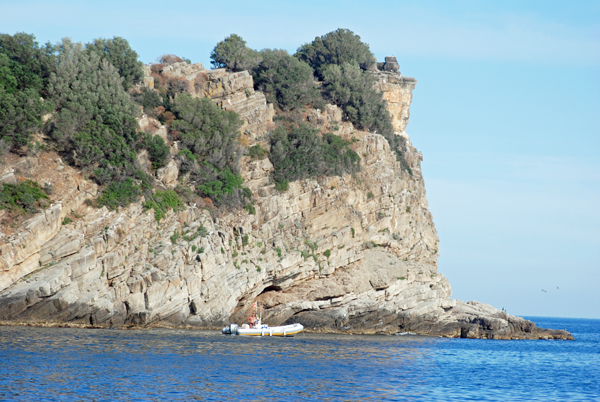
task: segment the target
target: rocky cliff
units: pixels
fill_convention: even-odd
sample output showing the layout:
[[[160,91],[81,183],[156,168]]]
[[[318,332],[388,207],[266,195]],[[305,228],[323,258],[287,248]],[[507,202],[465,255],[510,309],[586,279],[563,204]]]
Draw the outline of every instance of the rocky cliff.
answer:
[[[571,338],[567,332],[543,330],[525,320],[476,302],[465,303],[451,299],[451,286],[437,268],[439,242],[427,201],[420,166],[422,156],[411,144],[405,131],[416,80],[391,72],[377,72],[378,85],[388,102],[397,134],[405,137],[404,157],[412,172],[402,167],[382,135],[355,130],[350,123],[342,121],[339,109],[334,106],[308,112],[306,119],[353,142],[353,148],[361,158],[362,169],[358,174],[292,182],[286,192],[277,192],[271,178],[272,165],[267,158],[259,161],[244,157],[242,174],[254,195],[254,214],[241,210],[222,212],[191,204],[177,211],[170,211],[158,224],[152,212],[142,210],[143,199],[119,211],[91,208],[85,200],[95,198],[99,188],[50,152],[26,157],[8,156],[0,174],[0,181],[30,179],[53,183],[53,205],[24,222],[11,225],[0,221],[0,320],[6,323],[28,323],[38,325],[79,324],[97,326],[181,326],[212,328],[235,321],[242,322],[255,300],[263,306],[266,321],[271,324],[300,322],[312,330],[364,333],[412,332],[442,336],[492,338]],[[197,83],[200,75],[203,86],[193,86],[196,96],[207,96],[223,108],[237,111],[244,120],[243,141],[252,146],[272,128],[273,110],[262,93],[254,91],[251,76],[246,72],[234,73],[181,64],[170,67],[168,73]],[[173,188],[179,180],[178,164],[173,160],[155,175],[163,187]],[[155,120],[144,116],[139,121],[144,130],[168,138],[167,129]],[[172,152],[177,153],[177,143],[172,143]]]

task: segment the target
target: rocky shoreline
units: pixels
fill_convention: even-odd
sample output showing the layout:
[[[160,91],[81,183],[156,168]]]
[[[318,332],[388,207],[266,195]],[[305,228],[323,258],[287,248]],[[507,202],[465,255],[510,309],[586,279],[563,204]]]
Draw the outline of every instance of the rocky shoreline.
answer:
[[[100,188],[51,151],[29,156],[9,155],[0,172],[0,183],[27,179],[53,184],[52,205],[24,222],[9,223],[4,212],[0,216],[0,325],[69,326],[91,328],[218,328],[231,322],[244,322],[252,303],[259,302],[270,326],[300,321],[309,331],[349,333],[394,333],[407,332],[435,336],[496,339],[574,339],[569,332],[539,329],[532,323],[480,303],[453,300],[449,282],[437,269],[439,241],[427,201],[420,166],[422,155],[412,145],[405,131],[416,80],[392,72],[378,75],[378,86],[388,101],[396,132],[404,140],[403,161],[399,162],[382,135],[356,130],[336,106],[307,112],[306,119],[326,132],[331,131],[351,142],[353,150],[360,156],[362,170],[355,174],[290,182],[288,191],[278,192],[272,180],[272,165],[268,158],[257,160],[244,156],[241,173],[253,195],[253,210],[218,211],[198,200],[176,211],[169,210],[159,223],[151,210],[143,210],[144,198],[118,211],[94,208],[85,201],[95,199]],[[262,94],[254,90],[250,75],[216,70],[207,75],[215,91],[194,96],[209,96],[215,103],[240,113],[245,121],[242,138],[249,146],[264,142],[264,133],[274,126],[272,109]],[[186,179],[174,157],[166,166],[154,172],[159,188],[172,189]],[[146,115],[139,119],[141,129],[169,140],[167,128]],[[200,67],[176,72],[183,78],[204,70]],[[172,142],[171,156],[179,152],[176,140]],[[141,166],[148,165],[147,155],[139,155]]]

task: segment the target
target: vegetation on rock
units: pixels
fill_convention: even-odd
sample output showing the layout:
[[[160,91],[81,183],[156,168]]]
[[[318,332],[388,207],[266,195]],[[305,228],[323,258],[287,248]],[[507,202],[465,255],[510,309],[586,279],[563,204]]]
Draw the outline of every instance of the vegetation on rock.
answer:
[[[104,39],[102,38],[96,39],[91,43],[86,44],[86,50],[97,54],[102,59],[113,65],[117,70],[119,74],[123,79],[123,85],[125,89],[129,89],[132,85],[141,81],[144,75],[142,63],[138,61],[138,54],[130,46],[126,39],[119,37],[115,37],[111,39]]]
[[[319,77],[323,78],[325,68],[330,65],[342,65],[346,63],[358,66],[364,70],[371,68],[376,65],[376,60],[368,45],[360,40],[360,36],[347,29],[340,28],[336,30],[316,38],[313,42],[305,44],[298,49],[296,56],[301,60],[306,62],[315,70]]]
[[[181,200],[179,196],[176,192],[172,190],[168,190],[164,191],[157,190],[155,195],[150,195],[148,200],[144,204],[144,210],[154,209],[154,213],[156,221],[160,222],[160,220],[164,218],[168,209],[172,209],[175,211],[177,211],[179,207],[183,206],[183,202]]]
[[[171,149],[161,137],[140,131],[136,121],[141,109],[167,126],[170,139],[178,142],[179,153],[174,158],[187,183],[184,200],[188,202],[199,197],[209,198],[218,207],[243,207],[254,212],[250,190],[242,188],[243,179],[240,175],[240,157],[247,153],[253,160],[269,157],[275,168],[274,173],[277,190],[286,190],[290,181],[311,177],[339,175],[360,169],[358,156],[350,147],[350,143],[331,133],[322,135],[297,119],[291,119],[292,125],[280,127],[270,133],[270,152],[258,144],[245,150],[239,137],[242,121],[236,113],[222,110],[207,98],[196,98],[190,94],[201,94],[208,76],[203,72],[192,82],[185,78],[161,73],[166,66],[188,60],[174,55],[163,55],[159,63],[150,66],[157,90],[138,86],[144,74],[138,55],[123,37],[99,38],[85,45],[65,39],[55,45],[40,46],[32,34],[0,35],[0,145],[24,155],[32,142],[32,134],[44,130],[51,142],[52,149],[60,153],[63,160],[86,171],[99,184],[104,186],[96,203],[114,209],[135,201],[143,194],[147,200],[154,200],[153,179],[138,162],[138,152],[146,150],[154,171],[167,165]],[[410,168],[402,157],[403,139],[394,135],[391,120],[381,93],[374,89],[374,78],[364,70],[374,67],[375,59],[368,46],[350,30],[338,29],[300,47],[295,55],[289,55],[285,50],[265,49],[259,52],[249,48],[240,36],[232,34],[216,45],[211,54],[212,66],[235,71],[250,70],[256,87],[281,111],[302,116],[304,106],[325,109],[325,99],[342,107],[344,117],[358,128],[383,134],[410,172]],[[158,210],[157,220],[169,208],[176,208],[182,199],[161,191],[159,198],[169,202],[147,201],[147,208]]]
[[[45,191],[40,187],[38,183],[30,180],[26,180],[16,184],[0,183],[0,210],[6,209],[12,212],[22,213],[29,212],[35,212],[36,206],[41,206],[42,200],[48,200],[49,198]]]
[[[229,70],[234,72],[248,70],[252,69],[260,63],[261,57],[259,53],[246,46],[246,41],[236,34],[231,34],[222,41],[218,43],[211,53],[211,64],[216,68],[226,68]]]
[[[323,100],[315,85],[312,68],[306,63],[288,54],[286,50],[270,49],[266,49],[260,52],[262,60],[258,66],[254,68],[253,72],[255,87],[266,94],[267,100],[282,110],[299,109],[308,104],[316,104],[322,107]]]
[[[225,111],[221,109],[206,98],[193,98],[187,94],[182,94],[175,99],[173,110],[177,118],[171,124],[174,136],[179,139],[182,150],[178,156],[181,163],[182,170],[191,172],[191,177],[197,184],[196,191],[201,196],[211,198],[217,206],[244,206],[249,195],[242,187],[243,180],[239,174],[239,166],[242,150],[238,140],[240,135],[239,130],[243,122],[235,112]]]
[[[287,182],[318,176],[330,176],[354,173],[360,169],[360,158],[350,147],[350,143],[333,134],[329,133],[321,137],[317,134],[317,130],[305,125],[300,125],[289,128],[279,127],[271,133],[271,150],[270,159],[274,167],[274,177],[278,189],[283,190],[287,189]]]

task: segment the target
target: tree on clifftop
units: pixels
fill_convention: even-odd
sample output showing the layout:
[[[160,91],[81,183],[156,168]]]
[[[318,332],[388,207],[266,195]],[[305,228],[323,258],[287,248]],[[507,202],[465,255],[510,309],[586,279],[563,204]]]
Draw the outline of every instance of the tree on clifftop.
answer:
[[[86,51],[95,53],[103,59],[104,59],[114,66],[118,71],[120,76],[123,77],[123,85],[127,90],[133,84],[142,80],[144,75],[142,63],[138,61],[138,54],[130,46],[126,39],[119,37],[115,37],[111,39],[102,39],[104,38],[95,39],[93,43],[86,44]]]
[[[245,41],[239,36],[235,34],[232,34],[217,44],[211,53],[211,63],[214,68],[226,68],[231,71],[235,72],[239,71],[250,70],[257,66],[261,60],[260,54],[254,50],[247,47]]]
[[[326,34],[320,37],[316,37],[313,42],[305,44],[299,48],[295,56],[301,60],[306,62],[315,69],[320,78],[323,78],[324,69],[329,65],[333,64],[340,65],[347,63],[359,66],[362,70],[367,70],[376,64],[376,59],[367,44],[361,41],[360,36],[347,29],[340,28],[335,31]]]
[[[309,65],[288,54],[286,50],[270,49],[265,49],[261,51],[262,61],[253,71],[255,87],[266,94],[267,100],[283,110],[290,110],[299,108],[310,103],[323,102],[314,82],[313,71]]]

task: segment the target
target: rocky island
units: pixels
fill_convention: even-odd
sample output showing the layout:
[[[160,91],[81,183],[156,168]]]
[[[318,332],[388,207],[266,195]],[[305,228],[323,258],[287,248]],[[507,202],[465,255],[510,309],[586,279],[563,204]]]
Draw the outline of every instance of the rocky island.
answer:
[[[276,325],[299,322],[311,331],[361,333],[411,333],[448,337],[502,339],[574,339],[568,331],[540,329],[531,322],[482,303],[454,300],[449,281],[438,271],[439,241],[428,203],[421,168],[422,155],[412,145],[406,131],[416,79],[402,76],[394,56],[381,63],[355,58],[356,67],[341,64],[333,69],[314,62],[314,54],[326,40],[358,37],[340,29],[300,48],[295,58],[280,50],[253,51],[237,40],[244,57],[234,61],[220,58],[223,49],[238,36],[233,35],[215,47],[213,70],[170,55],[130,76],[109,56],[118,38],[84,47],[71,44],[67,55],[55,50],[57,70],[39,74],[44,83],[38,93],[53,101],[51,110],[39,110],[40,124],[28,129],[28,141],[19,143],[14,132],[0,131],[5,151],[0,166],[0,185],[6,202],[0,212],[0,322],[5,325],[77,325],[93,327],[160,327],[213,328],[244,321],[255,301],[262,305],[264,321]],[[94,139],[99,157],[88,156],[93,146],[83,141],[95,132],[90,121],[107,125],[108,118],[97,119],[91,112],[85,121],[73,123],[72,133],[65,141],[70,126],[64,123],[70,106],[59,86],[77,87],[61,78],[61,68],[75,70],[78,58],[96,63],[99,82],[104,75],[122,85],[112,93],[110,103],[121,102],[135,120],[132,148],[117,165],[105,151],[115,140]],[[363,77],[384,107],[377,112],[389,115],[390,132],[355,116],[367,114],[342,93],[344,78]],[[205,122],[194,126],[199,117],[227,112],[229,122],[239,119],[231,147],[238,153],[219,168],[219,157],[207,150],[215,140]],[[283,65],[286,70],[312,68],[304,87],[322,97],[309,99],[278,92],[276,69]],[[312,174],[297,173],[295,151],[315,140],[324,154],[303,154],[323,169]],[[12,210],[5,194],[25,184],[41,191],[30,204],[14,197]],[[0,55],[10,61],[9,35],[4,35]],[[124,193],[128,185],[127,202],[108,195]],[[83,68],[70,79],[81,79]],[[103,135],[119,132],[111,126]]]

